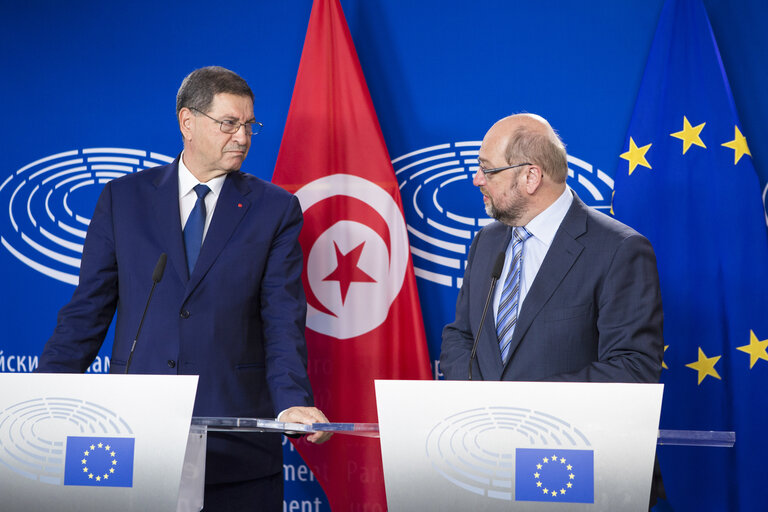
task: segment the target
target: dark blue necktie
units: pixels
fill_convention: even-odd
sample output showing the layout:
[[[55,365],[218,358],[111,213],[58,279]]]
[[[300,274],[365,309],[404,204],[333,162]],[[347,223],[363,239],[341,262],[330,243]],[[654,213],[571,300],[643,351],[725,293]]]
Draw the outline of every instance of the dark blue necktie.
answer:
[[[199,255],[202,243],[206,217],[205,196],[210,191],[209,187],[203,184],[199,184],[193,188],[198,197],[196,202],[186,222],[183,232],[189,274],[191,275]]]

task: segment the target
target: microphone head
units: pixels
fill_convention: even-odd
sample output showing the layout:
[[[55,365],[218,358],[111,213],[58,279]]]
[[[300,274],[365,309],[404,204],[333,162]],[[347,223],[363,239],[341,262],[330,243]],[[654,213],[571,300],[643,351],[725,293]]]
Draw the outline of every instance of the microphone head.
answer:
[[[497,280],[500,278],[504,264],[505,258],[505,252],[501,252],[497,257],[494,264],[491,274],[492,278]]]
[[[163,276],[163,275],[167,260],[167,256],[166,253],[162,253],[159,258],[156,264],[152,277],[153,283],[159,283]]]

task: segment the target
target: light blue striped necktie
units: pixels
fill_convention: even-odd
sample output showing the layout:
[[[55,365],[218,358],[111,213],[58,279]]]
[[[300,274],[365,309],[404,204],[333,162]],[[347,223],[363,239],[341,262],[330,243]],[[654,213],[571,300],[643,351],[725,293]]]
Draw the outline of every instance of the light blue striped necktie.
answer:
[[[203,184],[198,184],[193,188],[198,197],[185,225],[183,232],[189,274],[191,275],[199,255],[202,243],[206,216],[205,197],[210,190],[209,187]]]
[[[532,235],[523,227],[514,227],[514,238],[512,250],[513,259],[504,283],[497,314],[496,326],[500,349],[502,363],[506,364],[510,349],[510,345],[518,315],[520,291],[520,280],[523,261],[522,256],[524,242]]]

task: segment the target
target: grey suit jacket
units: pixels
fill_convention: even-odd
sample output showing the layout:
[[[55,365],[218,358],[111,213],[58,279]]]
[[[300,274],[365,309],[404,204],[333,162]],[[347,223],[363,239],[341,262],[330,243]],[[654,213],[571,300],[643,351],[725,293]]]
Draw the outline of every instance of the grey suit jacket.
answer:
[[[662,323],[663,317],[655,255],[648,240],[635,231],[608,216],[589,208],[574,193],[574,199],[521,306],[511,345],[509,362],[503,367],[492,312],[488,311],[480,336],[476,360],[473,364],[473,380],[620,382],[659,382],[663,351]],[[467,379],[470,353],[491,283],[490,272],[497,255],[505,250],[511,236],[511,228],[497,221],[480,230],[470,248],[468,264],[457,302],[455,321],[444,328],[440,363],[441,369],[447,379]]]

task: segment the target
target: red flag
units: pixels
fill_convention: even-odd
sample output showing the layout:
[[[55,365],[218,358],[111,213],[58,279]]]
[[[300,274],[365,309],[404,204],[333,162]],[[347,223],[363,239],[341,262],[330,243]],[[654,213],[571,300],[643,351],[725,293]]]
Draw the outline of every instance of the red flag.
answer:
[[[317,406],[334,422],[377,422],[373,379],[430,379],[431,372],[399,189],[357,55],[338,0],[315,0],[312,11],[273,181],[297,195],[304,211],[304,225],[301,235],[305,266],[304,285],[308,303],[307,334],[310,376]],[[386,507],[379,440],[338,434],[321,446],[298,442],[299,451],[324,488],[333,510],[363,510],[363,504],[378,504],[381,511]]]

